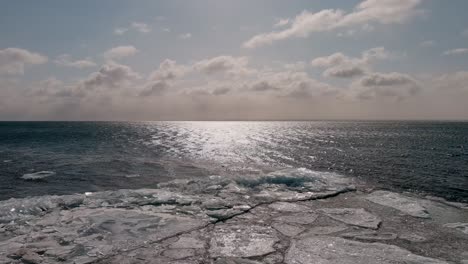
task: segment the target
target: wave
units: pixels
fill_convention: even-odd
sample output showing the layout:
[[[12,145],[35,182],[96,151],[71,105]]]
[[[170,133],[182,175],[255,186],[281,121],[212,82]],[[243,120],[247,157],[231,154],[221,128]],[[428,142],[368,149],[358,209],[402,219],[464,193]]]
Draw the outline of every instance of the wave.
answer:
[[[24,174],[21,178],[25,180],[39,180],[55,175],[56,173],[52,171],[39,171],[39,172]]]

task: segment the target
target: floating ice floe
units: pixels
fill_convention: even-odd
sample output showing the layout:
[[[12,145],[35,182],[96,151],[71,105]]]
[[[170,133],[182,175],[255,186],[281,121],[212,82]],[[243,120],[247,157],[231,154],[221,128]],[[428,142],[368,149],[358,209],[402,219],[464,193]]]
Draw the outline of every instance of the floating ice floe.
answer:
[[[21,178],[25,180],[39,180],[55,175],[56,173],[52,171],[39,171],[39,172],[24,174]]]

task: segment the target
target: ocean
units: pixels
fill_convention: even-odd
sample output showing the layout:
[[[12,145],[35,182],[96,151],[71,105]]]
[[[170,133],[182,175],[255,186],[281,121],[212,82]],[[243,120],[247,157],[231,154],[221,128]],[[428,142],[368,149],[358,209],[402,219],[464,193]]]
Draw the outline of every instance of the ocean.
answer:
[[[66,194],[118,189],[151,188],[162,182],[179,178],[194,177],[252,175],[287,168],[304,168],[315,171],[332,172],[355,178],[376,188],[398,191],[408,191],[441,197],[454,201],[468,202],[468,122],[376,121],[302,121],[298,122],[0,122],[0,200],[16,197],[24,197],[51,194]]]

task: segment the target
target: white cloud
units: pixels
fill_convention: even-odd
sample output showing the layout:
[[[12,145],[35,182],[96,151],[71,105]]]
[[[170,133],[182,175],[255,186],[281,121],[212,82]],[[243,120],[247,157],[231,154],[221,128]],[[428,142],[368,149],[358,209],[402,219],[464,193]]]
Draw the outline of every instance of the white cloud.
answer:
[[[213,74],[223,72],[237,73],[245,70],[248,63],[248,57],[220,56],[213,58],[202,60],[194,64],[194,69],[206,74]]]
[[[337,26],[345,26],[360,25],[372,22],[375,22],[385,24],[404,23],[416,15],[424,12],[416,7],[423,1],[419,0],[365,0],[356,7],[354,11],[344,16]]]
[[[415,82],[413,78],[412,79],[409,75],[393,72],[391,73],[373,73],[367,76],[363,77],[360,81],[361,85],[366,86],[385,86],[402,85],[410,83]]]
[[[306,72],[306,64],[300,61],[288,64],[276,62],[269,66],[255,66],[246,58],[226,55],[183,64],[167,59],[161,62],[156,70],[144,78],[130,67],[112,62],[106,63],[96,71],[80,81],[69,83],[63,82],[53,77],[24,86],[20,84],[7,84],[3,80],[0,92],[0,117],[17,116],[28,119],[70,118],[77,119],[225,119],[227,112],[233,119],[246,118],[358,118],[418,118],[427,111],[433,111],[424,116],[431,117],[440,110],[435,110],[441,99],[445,100],[440,109],[456,109],[451,112],[447,110],[445,117],[452,117],[452,112],[464,117],[468,112],[460,112],[468,95],[468,72],[449,73],[438,77],[430,77],[422,86],[421,81],[408,74],[393,72],[387,73],[371,72],[372,61],[391,56],[384,48],[375,48],[362,52],[360,56],[353,57],[338,53],[316,59],[312,66],[324,67],[325,71],[344,63],[359,61],[363,65],[364,73],[349,75],[360,76],[347,84],[343,82],[340,87],[314,79],[310,73]],[[228,73],[239,69],[249,71],[249,75],[235,80]],[[415,110],[420,114],[407,116]],[[340,76],[346,73],[333,73]]]
[[[143,89],[140,93],[140,96],[159,96],[167,92],[172,85],[176,79],[181,77],[188,72],[188,67],[184,65],[177,64],[176,61],[167,59],[161,62],[158,69],[151,73],[146,84],[144,85]]]
[[[364,51],[362,54],[362,60],[368,63],[373,61],[376,60],[382,60],[397,57],[397,55],[392,53],[390,53],[383,47],[377,47]]]
[[[180,34],[179,37],[181,39],[185,39],[183,40],[188,39],[189,39],[193,36],[192,35],[191,33],[183,33],[185,34]]]
[[[131,25],[134,29],[142,33],[147,33],[151,32],[151,29],[149,25],[144,23],[138,22],[133,22]]]
[[[128,66],[112,62],[107,62],[99,68],[99,70],[92,73],[87,77],[76,82],[70,83],[67,84],[53,77],[41,81],[36,85],[34,85],[33,95],[41,96],[44,99],[50,100],[55,97],[68,98],[71,100],[80,100],[84,98],[90,99],[99,95],[103,98],[116,96],[116,89],[125,90],[121,88],[125,88],[129,89],[135,87],[137,81],[142,79],[141,75]]]
[[[67,54],[63,54],[59,56],[54,61],[54,63],[61,66],[72,67],[81,69],[86,68],[98,66],[89,58],[88,58],[80,60],[72,60],[71,56]]]
[[[113,62],[109,62],[101,66],[101,67],[97,72],[91,73],[87,79],[82,82],[82,87],[88,90],[102,87],[103,88],[116,88],[128,84],[133,81],[141,78],[141,76],[128,66],[120,64]]]
[[[337,90],[336,88],[328,84],[316,80],[310,77],[306,72],[300,71],[259,71],[257,77],[253,80],[245,84],[246,90],[247,92],[266,93],[272,93],[278,96],[282,97],[305,98],[312,96],[323,96],[329,94],[334,94]]]
[[[169,59],[165,59],[164,61],[160,63],[159,68],[151,73],[149,77],[149,80],[165,80],[163,81],[172,80],[182,77],[184,74],[188,72],[188,67],[184,65],[177,64],[177,62]]]
[[[113,33],[116,35],[123,35],[129,31],[131,29],[135,30],[141,33],[148,33],[152,31],[151,27],[148,24],[140,22],[133,22],[127,27],[121,27],[115,28]]]
[[[324,76],[329,77],[346,78],[350,78],[364,74],[365,70],[361,67],[356,65],[350,65],[346,66],[339,66],[330,68],[324,71]]]
[[[274,83],[273,82],[269,82],[265,80],[261,80],[254,83],[250,86],[250,90],[259,92],[268,91],[274,91],[281,90],[281,88]]]
[[[155,80],[157,81],[153,81],[145,85],[144,89],[140,92],[140,96],[158,96],[162,95],[167,92],[167,91],[170,87],[170,85],[167,81],[161,80]]]
[[[352,58],[347,56],[340,52],[332,54],[333,55],[323,57],[319,57],[311,61],[312,66],[326,69],[322,74],[326,77],[351,78],[362,75],[370,70],[370,64],[375,61],[389,58],[392,56],[382,47],[376,47],[362,52],[361,58]]]
[[[163,21],[166,20],[166,17],[162,16],[156,16],[155,20],[159,21]]]
[[[342,96],[360,99],[373,99],[379,97],[388,97],[395,98],[400,100],[407,97],[415,95],[419,91],[421,86],[417,80],[409,75],[395,72],[385,73],[373,72],[371,67],[373,62],[386,59],[394,58],[396,55],[390,53],[382,47],[377,47],[362,52],[361,56],[356,58],[349,57],[341,53],[336,53],[329,56],[317,58],[311,61],[311,66],[325,68],[323,75],[326,77],[351,78],[362,76],[350,83],[349,89],[342,92]]]
[[[367,23],[365,24],[364,24],[360,27],[344,28],[346,30],[337,34],[338,37],[352,37],[356,36],[359,32],[366,32],[366,33],[374,31],[375,27],[374,26]]]
[[[275,25],[273,26],[276,27],[282,27],[287,25],[291,22],[290,21],[289,19],[279,19]]]
[[[0,51],[0,74],[7,74],[11,75],[20,74],[24,74],[24,69],[26,65],[34,65],[43,64],[49,61],[47,57],[38,53],[31,52],[27,50],[18,48],[7,48]]]
[[[258,69],[249,67],[247,57],[237,57],[225,55],[205,59],[189,64],[177,64],[175,61],[167,59],[162,62],[157,70],[150,74],[140,93],[140,96],[164,96],[170,94],[179,94],[182,96],[217,96],[226,94],[235,95],[263,94],[267,96],[294,97],[308,96],[330,94],[336,91],[334,87],[313,79],[305,72],[300,69],[305,68],[305,62],[299,62],[292,64],[284,70],[274,71],[268,68]],[[191,74],[189,79],[181,77]]]
[[[64,90],[65,86],[64,82],[54,77],[50,77],[44,80],[40,81],[39,81],[38,85],[35,85],[35,87],[31,94],[32,95],[47,97],[55,96],[59,97],[63,97],[72,95],[69,89],[65,89]]]
[[[391,97],[400,100],[414,95],[420,91],[421,86],[417,80],[406,74],[394,72],[389,73],[371,73],[352,83],[350,92],[360,99],[371,99],[379,97]]]
[[[315,67],[320,67],[327,68],[336,66],[345,63],[352,63],[356,60],[347,56],[340,52],[333,54],[329,56],[321,57],[316,58],[311,61],[311,65]]]
[[[459,49],[454,49],[448,50],[443,53],[445,55],[455,55],[468,54],[468,48],[457,48]]]
[[[105,58],[110,60],[115,59],[119,59],[127,57],[134,55],[140,51],[133,46],[129,45],[127,46],[120,46],[112,48],[106,51],[103,55]]]
[[[163,28],[162,31],[165,32],[171,32],[170,28]]]
[[[421,47],[432,47],[436,45],[436,42],[432,40],[425,40],[427,41],[422,41],[420,44]]]
[[[337,9],[327,9],[314,13],[305,10],[294,18],[289,28],[283,30],[260,34],[253,37],[242,45],[247,48],[253,48],[274,43],[273,42],[290,38],[305,38],[315,32],[321,32],[334,30],[347,27],[367,25],[368,28],[372,26],[370,23],[390,24],[397,24],[405,22],[417,14],[422,12],[416,8],[421,2],[421,0],[365,0],[358,5],[352,12],[346,13],[345,11]]]
[[[128,28],[115,28],[114,30],[114,34],[117,35],[121,35],[125,34],[128,30]]]

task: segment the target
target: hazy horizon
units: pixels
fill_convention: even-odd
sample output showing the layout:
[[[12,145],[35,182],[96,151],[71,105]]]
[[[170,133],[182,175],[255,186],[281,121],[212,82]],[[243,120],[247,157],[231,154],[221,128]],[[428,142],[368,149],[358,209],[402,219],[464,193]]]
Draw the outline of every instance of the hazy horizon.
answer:
[[[406,0],[316,1],[225,1],[205,0],[189,2],[183,1],[67,1],[50,0],[37,2],[23,0],[3,3],[0,15],[0,120],[12,121],[289,121],[342,120],[383,121],[404,120],[413,121],[468,121],[468,17],[463,13],[468,7],[467,1]]]

